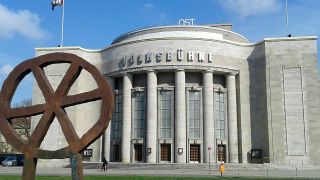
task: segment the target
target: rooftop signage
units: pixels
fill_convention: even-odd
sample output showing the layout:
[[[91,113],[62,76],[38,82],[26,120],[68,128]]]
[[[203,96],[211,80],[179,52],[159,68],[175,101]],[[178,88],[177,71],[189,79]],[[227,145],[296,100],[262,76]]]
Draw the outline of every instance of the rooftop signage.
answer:
[[[118,67],[122,68],[126,67],[130,67],[134,65],[141,65],[143,64],[148,65],[146,64],[162,63],[181,62],[190,62],[209,63],[213,63],[213,53],[208,53],[197,51],[192,51],[184,52],[184,50],[180,48],[175,51],[177,52],[164,52],[152,53],[148,53],[137,55],[133,55],[123,56],[118,65],[120,65]]]
[[[193,26],[194,24],[195,18],[189,18],[187,19],[179,19],[178,23],[180,24],[178,25],[189,26]]]

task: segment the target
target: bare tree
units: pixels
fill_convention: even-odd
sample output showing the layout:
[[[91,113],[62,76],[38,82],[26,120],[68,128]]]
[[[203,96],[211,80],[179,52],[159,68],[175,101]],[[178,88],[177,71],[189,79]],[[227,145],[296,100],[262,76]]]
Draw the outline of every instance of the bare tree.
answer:
[[[20,136],[24,139],[28,140],[30,137],[31,121],[31,117],[19,117],[21,118],[16,118],[11,120],[11,122],[14,128]],[[14,108],[18,108],[27,107],[32,105],[32,100],[30,99],[25,99],[18,103],[13,106]]]
[[[31,119],[31,117],[23,117],[19,118],[15,118],[10,120],[11,123],[13,127],[16,131],[21,137],[23,139],[28,140],[30,137]],[[1,134],[0,137],[0,153],[17,153],[17,151],[10,145],[7,142]],[[30,106],[32,105],[32,100],[30,99],[25,99],[20,102],[13,105],[13,108],[20,108]]]

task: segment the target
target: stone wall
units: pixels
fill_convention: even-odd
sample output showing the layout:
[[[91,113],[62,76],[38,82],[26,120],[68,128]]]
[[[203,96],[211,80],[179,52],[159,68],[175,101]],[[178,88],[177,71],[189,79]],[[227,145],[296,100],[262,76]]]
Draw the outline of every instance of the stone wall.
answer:
[[[319,131],[315,130],[320,128],[319,115],[319,79],[317,67],[317,60],[316,37],[291,39],[289,38],[277,39],[267,39],[265,43],[266,51],[266,63],[268,110],[269,133],[270,145],[270,155],[272,163],[281,164],[299,165],[319,163],[319,152],[320,142],[317,138],[319,135]],[[298,69],[299,71],[290,72],[289,69]],[[289,90],[290,87],[298,90]],[[297,105],[295,107],[289,104]]]

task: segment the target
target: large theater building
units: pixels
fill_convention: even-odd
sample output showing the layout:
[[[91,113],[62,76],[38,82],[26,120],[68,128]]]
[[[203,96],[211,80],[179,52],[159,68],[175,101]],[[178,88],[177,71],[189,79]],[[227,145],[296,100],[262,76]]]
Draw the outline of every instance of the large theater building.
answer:
[[[223,161],[234,163],[250,163],[255,161],[250,156],[258,157],[263,162],[278,164],[296,164],[300,165],[320,163],[320,135],[319,76],[317,66],[317,36],[266,38],[256,43],[251,43],[243,36],[232,31],[231,24],[220,24],[203,26],[164,26],[142,29],[126,33],[115,39],[110,46],[99,50],[90,50],[77,47],[62,47],[36,48],[36,56],[59,51],[78,55],[99,68],[114,90],[115,98],[115,109],[111,123],[103,136],[89,147],[92,151],[92,157],[83,158],[89,161],[99,161],[104,155],[110,162],[183,163],[202,163]],[[80,135],[86,131],[99,116],[99,101],[67,109],[68,113]],[[67,146],[58,123],[53,123],[50,131],[42,144],[42,148],[55,149]],[[97,85],[84,73],[75,84],[71,93],[83,92]],[[53,85],[58,83],[67,68],[47,67],[46,72]],[[39,90],[35,89],[34,102],[40,101]]]

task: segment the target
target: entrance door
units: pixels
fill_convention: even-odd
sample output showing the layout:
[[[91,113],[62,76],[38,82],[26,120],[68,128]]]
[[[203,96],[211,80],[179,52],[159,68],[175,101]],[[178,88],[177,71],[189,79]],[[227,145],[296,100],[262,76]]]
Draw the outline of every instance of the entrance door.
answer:
[[[166,161],[171,162],[171,145],[169,144],[161,144],[161,161]]]
[[[190,144],[190,162],[200,162],[200,145],[196,144]]]
[[[134,144],[135,157],[134,155],[135,158],[135,161],[142,162],[142,144]]]
[[[120,162],[120,145],[114,145],[114,161],[119,162]]]
[[[217,145],[217,161],[224,161],[225,163],[226,157],[225,158],[226,153],[226,145],[222,145],[221,144]]]

